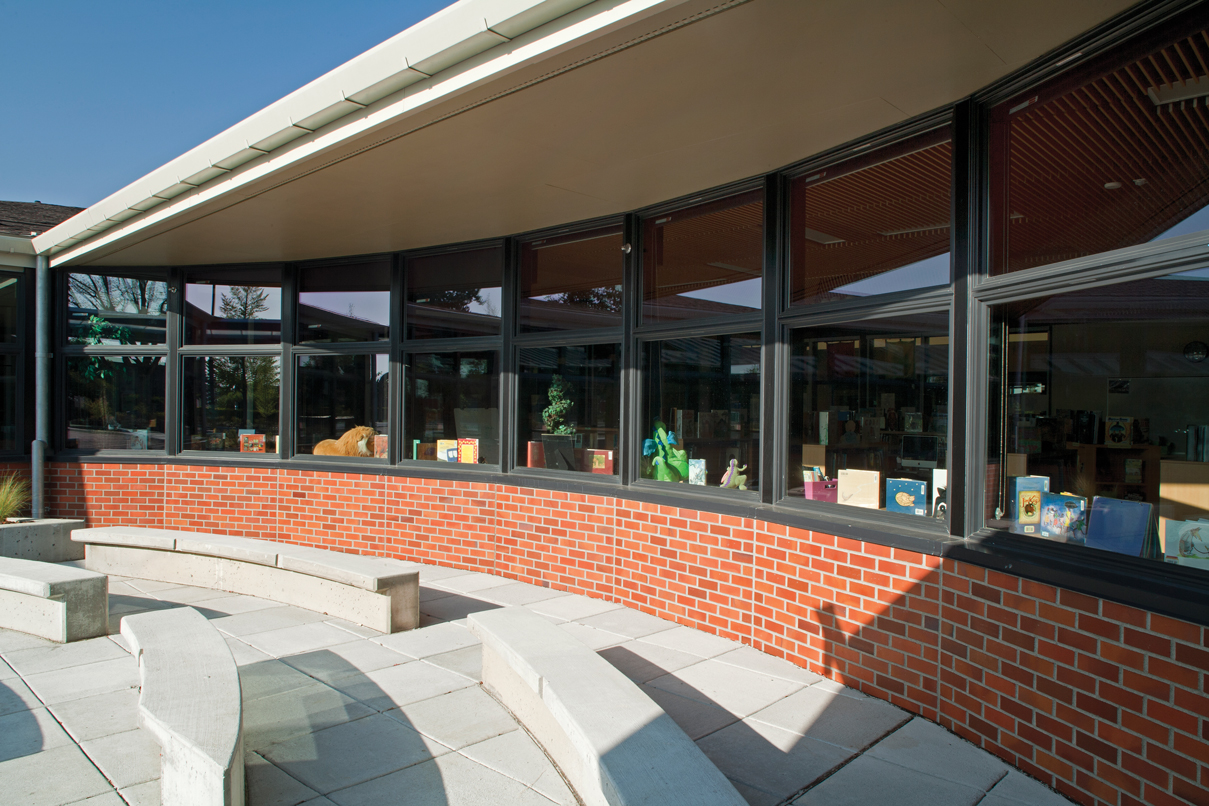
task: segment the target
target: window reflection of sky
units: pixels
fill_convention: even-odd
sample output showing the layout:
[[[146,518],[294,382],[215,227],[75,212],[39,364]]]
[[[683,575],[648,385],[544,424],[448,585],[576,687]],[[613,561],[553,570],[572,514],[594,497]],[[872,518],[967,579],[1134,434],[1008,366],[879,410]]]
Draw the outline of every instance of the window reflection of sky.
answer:
[[[390,291],[369,291],[367,292],[304,292],[299,295],[299,303],[343,316],[389,326],[390,308]]]
[[[747,280],[692,291],[682,292],[679,296],[752,308],[757,310],[761,308],[762,298],[762,281],[759,277]]]
[[[231,294],[232,287],[226,285],[186,284],[186,302],[204,311],[212,311],[215,316],[222,316],[221,308],[222,298]],[[268,306],[267,310],[257,316],[257,318],[276,320],[281,318],[280,289],[272,287],[258,287],[266,293],[265,301]]]
[[[890,293],[927,287],[948,285],[950,276],[950,255],[945,253],[880,274],[834,289],[834,293],[856,296],[868,296],[876,294]]]

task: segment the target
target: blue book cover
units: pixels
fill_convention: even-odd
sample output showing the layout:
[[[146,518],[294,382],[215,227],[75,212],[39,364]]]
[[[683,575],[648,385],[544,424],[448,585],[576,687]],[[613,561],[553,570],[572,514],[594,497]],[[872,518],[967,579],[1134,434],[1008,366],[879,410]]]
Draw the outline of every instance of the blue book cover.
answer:
[[[1008,516],[1011,521],[1010,531],[1020,534],[1040,535],[1041,511],[1041,495],[1049,491],[1050,480],[1048,476],[1032,475],[1008,477]]]
[[[1041,496],[1041,521],[1039,534],[1043,537],[1059,541],[1083,544],[1087,535],[1087,501],[1084,497],[1063,493],[1043,492]]]
[[[886,479],[886,507],[887,511],[924,516],[928,505],[927,490],[928,485],[926,481],[910,479]]]
[[[1095,496],[1088,517],[1087,546],[1132,556],[1141,556],[1150,528],[1153,508],[1152,504]]]

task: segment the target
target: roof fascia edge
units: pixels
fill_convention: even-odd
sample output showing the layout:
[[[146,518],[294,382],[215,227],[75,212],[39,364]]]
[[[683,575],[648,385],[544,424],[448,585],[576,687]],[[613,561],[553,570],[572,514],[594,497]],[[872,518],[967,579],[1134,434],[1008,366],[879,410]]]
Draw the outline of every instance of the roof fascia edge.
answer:
[[[400,119],[507,72],[603,34],[613,28],[685,0],[462,0],[319,78],[32,240],[38,254],[51,253],[51,266],[73,262],[120,239],[227,194],[373,128]],[[466,36],[459,40],[437,37],[447,47],[431,52],[411,50],[424,58],[412,59],[402,52],[401,40],[427,33],[435,24],[454,25]],[[406,86],[388,88],[383,97],[371,100],[360,95],[410,70],[419,78]],[[298,126],[344,104],[348,108],[309,129]],[[460,58],[437,66],[431,77],[416,70],[419,66],[428,67],[460,49]],[[288,126],[264,125],[293,109]],[[485,47],[465,44],[486,34],[493,38]],[[295,128],[298,133],[267,144],[283,129]],[[390,60],[406,65],[403,70],[388,71]],[[466,20],[467,13],[476,15],[477,28]],[[348,74],[361,79],[349,85]],[[548,20],[540,15],[559,12]],[[359,96],[369,104],[350,100]]]

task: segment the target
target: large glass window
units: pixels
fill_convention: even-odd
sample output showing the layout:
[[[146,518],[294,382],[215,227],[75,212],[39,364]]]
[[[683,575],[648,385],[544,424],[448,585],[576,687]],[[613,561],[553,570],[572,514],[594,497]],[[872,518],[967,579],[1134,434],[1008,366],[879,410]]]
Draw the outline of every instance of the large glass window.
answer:
[[[619,400],[620,344],[559,347],[529,347],[520,349],[518,359],[518,446],[517,465],[613,475],[619,472]]]
[[[338,355],[299,356],[295,373],[297,393],[295,399],[296,421],[295,454],[387,459],[389,426],[389,362],[386,354]]]
[[[1209,345],[1209,270],[1200,270],[994,306],[992,331],[995,365],[991,388],[995,400],[989,424],[988,524],[1020,534],[1209,569]]]
[[[0,274],[0,452],[16,452],[24,441],[20,431],[18,402],[21,391],[18,374],[21,363],[20,356],[24,349],[24,338],[21,330],[20,299],[22,284],[18,274]]]
[[[185,345],[232,345],[273,344],[281,342],[281,308],[280,269],[276,267],[255,267],[232,270],[226,269],[207,272],[189,272],[185,285]]]
[[[792,183],[790,239],[791,304],[852,300],[879,294],[950,283],[949,230],[951,187],[951,149],[947,130],[940,130],[799,178]]]
[[[488,336],[501,334],[501,325],[504,251],[501,246],[412,258],[407,265],[407,290],[406,327],[408,339]]]
[[[588,231],[529,241],[521,246],[520,269],[520,299],[518,309],[519,328],[522,333],[561,330],[621,326],[623,258],[623,229],[617,225]]]
[[[193,450],[278,454],[280,379],[280,359],[275,356],[204,357],[186,356],[181,358],[182,390],[182,450]]]
[[[113,450],[165,450],[165,415],[166,359],[161,356],[72,355],[66,359],[66,412],[67,416],[66,447],[72,450],[90,451]]]
[[[18,395],[20,387],[18,380],[18,356],[11,354],[0,354],[0,452],[12,452],[18,450],[19,443],[18,422]]]
[[[643,345],[643,415],[640,428],[641,477],[660,481],[756,490],[759,482],[760,391],[760,336],[759,332],[654,341]]]
[[[166,343],[167,283],[162,280],[139,277],[81,274],[72,273],[67,276],[68,295],[67,314],[68,344],[85,346],[144,345],[162,345]]]
[[[299,270],[298,327],[298,343],[371,342],[389,340],[391,272],[390,258],[377,258],[363,262],[307,266]]]
[[[758,190],[650,218],[644,222],[643,259],[644,292],[643,323],[667,322],[758,312],[762,308],[763,241],[763,190]]]
[[[499,437],[499,353],[495,351],[470,351],[466,352],[418,353],[408,355],[406,369],[403,456],[409,460],[425,460],[498,465],[500,460]]]
[[[1183,27],[1178,37],[1139,53],[1136,44],[1118,58],[1100,62],[1079,77],[1067,78],[1004,103],[993,112],[992,162],[993,210],[992,274],[1005,274],[1209,228],[1209,139],[1205,134],[1209,119],[1205,102],[1209,94],[1209,43],[1202,16],[1196,28]]]
[[[943,516],[947,475],[949,364],[949,314],[942,312],[794,330],[792,335],[789,401],[787,489],[790,498],[801,498],[921,516]]]

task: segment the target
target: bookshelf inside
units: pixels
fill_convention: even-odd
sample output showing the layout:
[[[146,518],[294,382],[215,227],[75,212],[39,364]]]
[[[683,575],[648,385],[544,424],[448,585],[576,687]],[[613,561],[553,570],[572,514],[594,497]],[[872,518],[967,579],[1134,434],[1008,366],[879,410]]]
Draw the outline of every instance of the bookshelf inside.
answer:
[[[1126,448],[1101,445],[1082,444],[1077,447],[1077,479],[1090,479],[1093,490],[1079,492],[1122,499],[1139,499],[1157,505],[1160,501],[1160,447],[1149,445]]]

